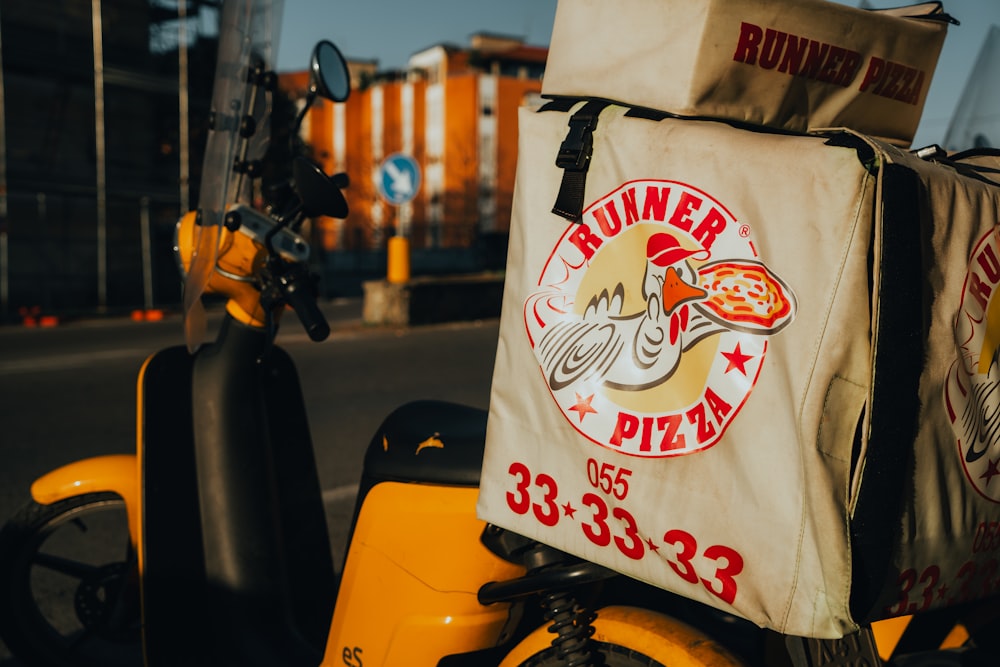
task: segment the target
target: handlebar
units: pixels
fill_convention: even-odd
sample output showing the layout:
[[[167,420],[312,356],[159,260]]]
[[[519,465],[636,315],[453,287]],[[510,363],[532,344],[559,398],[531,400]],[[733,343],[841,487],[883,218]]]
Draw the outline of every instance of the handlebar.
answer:
[[[317,302],[317,289],[315,276],[311,274],[303,263],[289,262],[273,255],[267,259],[266,273],[269,277],[266,288],[261,294],[261,302],[268,310],[277,305],[286,304],[293,309],[310,339],[317,343],[329,337],[330,327]]]
[[[252,53],[248,77],[234,77],[213,101],[213,113],[219,111],[218,122],[212,125],[210,137],[222,138],[210,146],[216,159],[203,182],[203,191],[216,195],[200,213],[181,216],[175,248],[185,279],[185,321],[191,304],[198,303],[202,294],[214,293],[228,297],[227,311],[240,321],[253,327],[270,328],[285,305],[292,307],[312,341],[325,341],[331,330],[318,304],[317,279],[308,271],[309,242],[298,233],[304,220],[321,216],[345,218],[349,208],[341,190],[350,184],[346,172],[327,176],[318,165],[303,156],[266,155],[259,150],[269,140],[271,101],[276,78]],[[302,111],[296,118],[289,136],[296,137],[302,120],[316,96],[342,103],[350,93],[350,78],[346,62],[334,44],[322,40],[313,50],[309,93]],[[267,186],[264,209],[250,203],[264,186],[261,160],[270,159],[281,163],[290,158],[291,175],[287,181]],[[238,133],[226,113],[236,109],[248,108],[251,113],[242,117]],[[202,244],[198,228],[203,224],[213,227],[213,234]],[[187,334],[189,348],[193,351],[200,343],[200,335]],[[242,65],[236,55],[227,65],[235,71]],[[230,173],[241,175],[235,184],[230,184]],[[258,128],[267,128],[267,134],[258,134]],[[286,170],[278,168],[274,175],[279,176]]]
[[[303,300],[296,298],[290,298],[290,302],[298,316],[311,340],[315,342],[320,342],[325,340],[329,336],[330,328],[328,323],[314,300]]]

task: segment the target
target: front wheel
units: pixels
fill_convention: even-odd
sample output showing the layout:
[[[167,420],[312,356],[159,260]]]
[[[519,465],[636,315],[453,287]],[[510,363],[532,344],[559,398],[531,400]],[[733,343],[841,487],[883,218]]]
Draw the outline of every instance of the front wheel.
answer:
[[[591,644],[607,667],[671,667],[679,664],[688,667],[744,667],[744,663],[720,644],[701,631],[674,618],[645,608],[622,606],[609,606],[598,610],[592,624],[594,629]],[[544,625],[528,635],[503,660],[500,667],[554,667],[561,664],[555,650],[551,647],[552,635]]]
[[[644,654],[639,651],[615,644],[596,641],[591,645],[599,655],[598,663],[604,667],[669,667],[651,657]],[[538,653],[521,663],[521,667],[561,667],[565,665],[564,661],[560,659],[555,648],[549,648]]]
[[[55,667],[115,667],[142,664],[138,573],[135,553],[130,540],[124,501],[113,493],[93,493],[68,498],[46,506],[32,502],[22,508],[0,529],[0,634],[12,653],[28,665],[51,665]]]

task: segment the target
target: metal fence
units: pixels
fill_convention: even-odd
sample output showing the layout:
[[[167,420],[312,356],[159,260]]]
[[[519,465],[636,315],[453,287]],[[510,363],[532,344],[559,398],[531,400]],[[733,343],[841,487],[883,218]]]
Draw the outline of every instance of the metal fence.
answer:
[[[182,278],[173,251],[175,226],[181,212],[178,199],[109,194],[106,212],[106,260],[102,262],[99,247],[98,212],[94,193],[9,192],[7,221],[0,221],[0,321],[18,321],[25,313],[70,316],[84,314],[129,312],[138,309],[168,309],[180,306]],[[476,235],[474,223],[416,229],[411,263],[414,275],[438,275],[502,269],[506,253],[506,234]],[[386,269],[385,247],[372,247],[365,237],[354,247],[323,252],[321,243],[313,243],[313,268],[321,277],[321,298],[360,295],[363,281],[384,278]],[[438,247],[425,247],[432,237],[437,235]]]
[[[96,198],[92,194],[37,192],[33,193],[9,192],[7,199],[7,215],[0,228],[0,315],[7,319],[18,317],[24,310],[60,313],[115,311],[172,305],[180,302],[180,275],[172,251],[174,230],[179,214],[179,202],[139,195],[109,196],[107,200],[105,234],[99,230]],[[98,252],[102,235],[105,239],[105,253]]]

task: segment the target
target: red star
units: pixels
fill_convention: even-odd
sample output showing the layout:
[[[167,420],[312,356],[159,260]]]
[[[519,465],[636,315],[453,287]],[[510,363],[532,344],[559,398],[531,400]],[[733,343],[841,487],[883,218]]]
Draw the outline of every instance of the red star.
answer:
[[[744,355],[741,350],[740,344],[738,341],[734,350],[728,353],[724,352],[721,354],[728,359],[729,363],[725,372],[727,373],[737,368],[745,377],[747,374],[746,363],[755,357],[751,355]]]
[[[998,463],[999,461],[989,460],[987,469],[981,476],[980,474],[980,479],[985,479],[987,486],[992,478],[996,475],[1000,474],[1000,468],[998,468]]]
[[[562,506],[565,515],[573,519],[576,509],[568,502]]]
[[[651,538],[646,538],[646,542],[651,552],[657,552],[659,548],[659,546],[653,542]]]
[[[594,393],[584,399],[579,393],[575,393],[577,403],[568,409],[570,411],[577,411],[579,415],[579,421],[582,422],[587,413],[597,414],[597,411],[590,405],[594,397]]]

